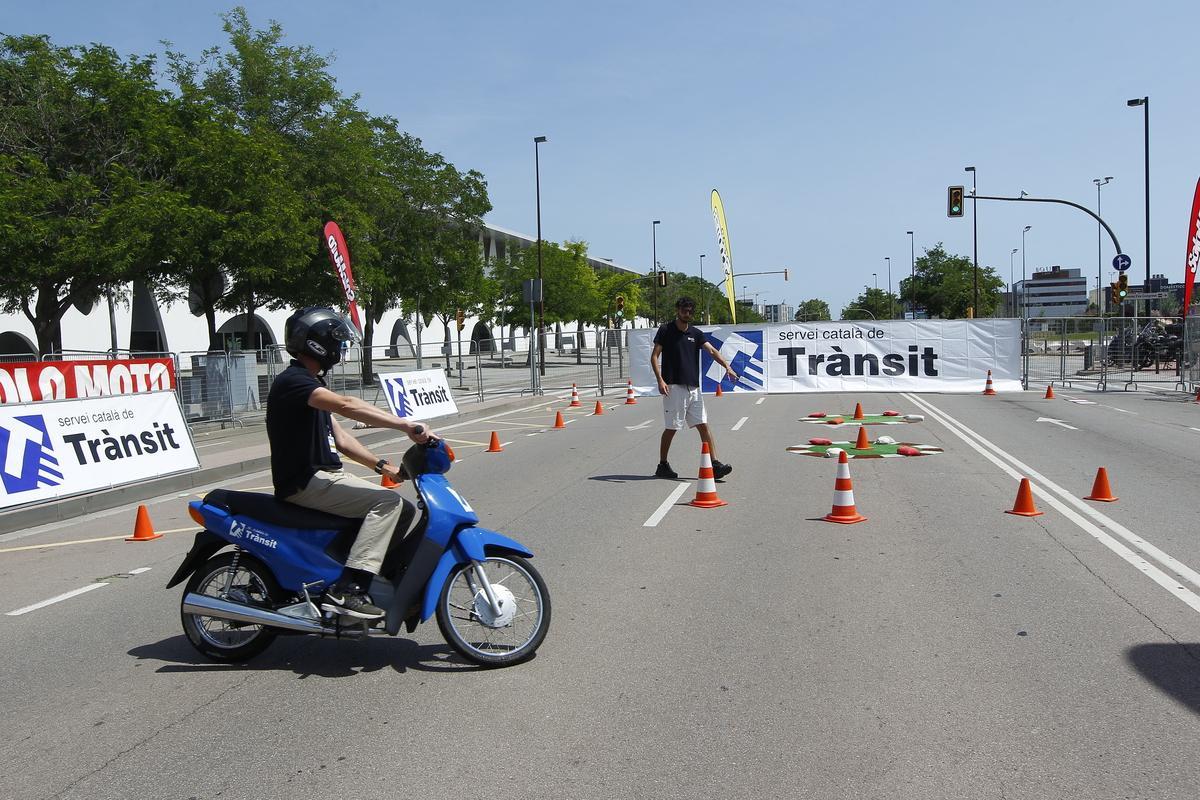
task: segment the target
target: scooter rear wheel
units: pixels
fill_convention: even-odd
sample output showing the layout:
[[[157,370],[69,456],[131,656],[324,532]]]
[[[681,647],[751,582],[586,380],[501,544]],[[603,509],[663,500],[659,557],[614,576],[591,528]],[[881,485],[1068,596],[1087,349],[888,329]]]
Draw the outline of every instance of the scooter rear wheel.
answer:
[[[270,607],[282,597],[283,591],[269,570],[257,559],[245,552],[239,554],[236,568],[230,576],[235,554],[228,550],[213,557],[199,567],[188,582],[184,594],[193,593],[215,597],[223,597],[247,604]],[[274,641],[277,632],[264,626],[225,620],[181,611],[182,624],[188,639],[196,649],[213,660],[224,662],[241,662],[256,656]]]
[[[481,565],[502,606],[502,614],[498,619],[493,613],[484,591],[476,578],[473,564],[461,564],[452,571],[442,590],[436,610],[439,627],[448,643],[467,659],[484,666],[505,666],[518,663],[531,657],[542,642],[547,632],[551,614],[550,595],[539,573],[527,560],[514,555],[487,557]]]

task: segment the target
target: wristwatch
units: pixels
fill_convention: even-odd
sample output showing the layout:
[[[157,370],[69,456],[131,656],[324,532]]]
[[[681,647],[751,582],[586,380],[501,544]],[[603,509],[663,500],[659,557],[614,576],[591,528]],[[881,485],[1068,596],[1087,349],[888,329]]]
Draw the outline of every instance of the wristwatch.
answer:
[[[387,459],[380,459],[375,463],[374,469],[376,473],[382,475],[384,466],[390,463]]]

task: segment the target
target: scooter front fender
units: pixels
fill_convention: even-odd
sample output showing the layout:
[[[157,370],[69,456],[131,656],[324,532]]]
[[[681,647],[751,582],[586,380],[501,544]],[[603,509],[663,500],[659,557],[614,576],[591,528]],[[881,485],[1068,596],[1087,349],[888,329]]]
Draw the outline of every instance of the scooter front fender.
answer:
[[[474,561],[484,561],[489,551],[495,554],[507,554],[529,557],[533,556],[532,552],[516,541],[498,532],[476,527],[468,527],[459,531],[453,539],[449,548],[444,552],[426,586],[424,600],[421,612],[421,620],[426,621],[433,614],[444,585],[451,572],[457,565]]]

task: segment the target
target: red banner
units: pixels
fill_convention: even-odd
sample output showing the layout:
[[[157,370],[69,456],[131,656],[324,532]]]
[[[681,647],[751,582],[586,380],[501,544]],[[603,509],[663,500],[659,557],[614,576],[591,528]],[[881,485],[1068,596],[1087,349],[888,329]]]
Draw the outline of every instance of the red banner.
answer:
[[[176,389],[175,363],[169,358],[92,361],[0,362],[0,403],[7,404],[116,395]]]
[[[360,335],[364,332],[356,301],[356,289],[351,268],[349,251],[341,231],[335,222],[331,221],[324,226],[324,240],[337,277],[345,295],[350,315]]]
[[[1191,300],[1193,286],[1197,273],[1197,268],[1200,263],[1200,180],[1198,180],[1190,217],[1187,254],[1184,281],[1185,285],[1184,290],[1183,315],[1186,317]]]

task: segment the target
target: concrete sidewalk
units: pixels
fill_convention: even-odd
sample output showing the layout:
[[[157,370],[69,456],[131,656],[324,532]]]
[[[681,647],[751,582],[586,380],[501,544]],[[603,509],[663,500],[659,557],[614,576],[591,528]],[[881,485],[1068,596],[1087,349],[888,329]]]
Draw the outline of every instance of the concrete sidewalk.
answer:
[[[175,492],[181,492],[247,474],[269,469],[269,450],[264,421],[257,421],[242,427],[220,428],[212,425],[192,430],[192,437],[200,464],[200,469],[120,487],[67,497],[0,512],[0,535],[41,525],[71,519],[91,513]],[[508,396],[476,403],[457,413],[429,421],[435,431],[459,423],[525,407],[533,407],[562,402],[558,392],[540,396]],[[399,431],[365,428],[352,430],[353,434],[368,446],[403,437]],[[343,427],[349,427],[346,420],[342,420]]]

